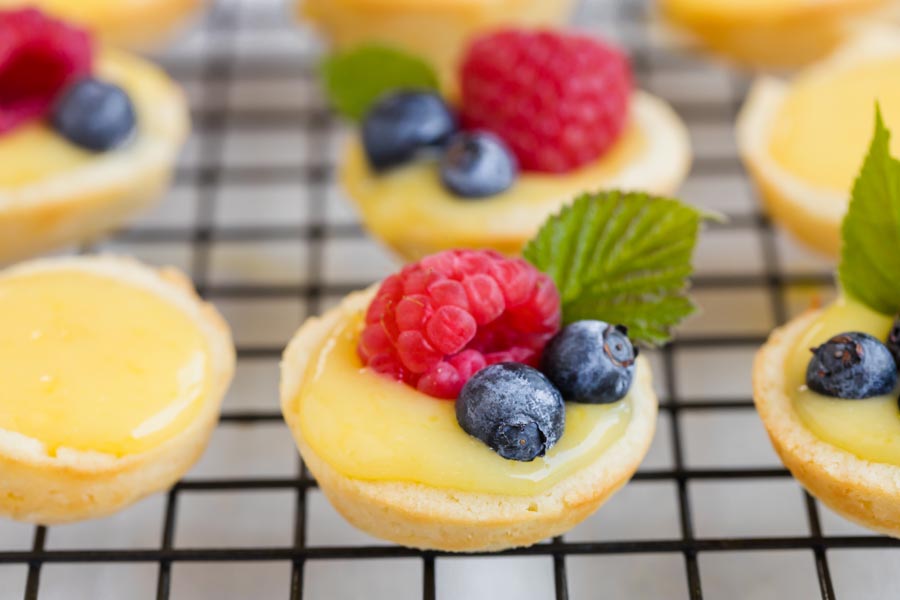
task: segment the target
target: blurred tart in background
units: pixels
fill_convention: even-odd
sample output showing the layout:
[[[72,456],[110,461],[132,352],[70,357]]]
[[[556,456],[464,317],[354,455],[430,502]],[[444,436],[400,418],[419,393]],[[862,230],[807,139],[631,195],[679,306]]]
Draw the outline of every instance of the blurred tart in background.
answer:
[[[611,189],[640,189],[663,196],[675,193],[688,173],[691,157],[689,138],[684,124],[665,101],[633,88],[632,73],[627,57],[618,49],[595,38],[556,30],[500,30],[477,38],[466,51],[459,74],[461,92],[458,105],[419,84],[394,83],[376,94],[371,88],[367,106],[346,106],[361,121],[358,133],[352,133],[341,160],[338,176],[345,192],[356,205],[367,230],[408,261],[449,248],[491,248],[506,254],[517,254],[545,220],[580,193]],[[360,81],[331,67],[326,78],[332,97],[341,100],[340,80]],[[355,54],[346,59],[362,71],[364,54]]]
[[[0,42],[6,52],[0,53],[0,264],[69,244],[88,241],[119,225],[162,195],[169,183],[176,159],[189,130],[189,112],[183,92],[165,73],[145,60],[93,42],[89,33],[30,9],[0,12]]]
[[[900,32],[892,29],[875,29],[861,35],[826,59],[808,67],[791,80],[763,77],[755,81],[737,122],[737,140],[744,162],[758,186],[766,209],[773,219],[806,245],[830,257],[837,257],[841,248],[840,226],[848,205],[849,194],[871,131],[870,126],[877,100],[887,124],[896,129],[900,126]]]
[[[762,69],[778,69],[799,67],[824,56],[843,43],[851,34],[859,21],[877,18],[879,10],[890,6],[890,0],[661,0],[661,10],[668,21],[693,35],[703,46],[742,65]]]
[[[568,21],[575,4],[574,0],[299,0],[298,11],[304,17],[312,21],[337,50],[346,50],[363,44],[378,43],[393,46],[422,58],[434,66],[447,93],[455,93],[458,64],[467,46],[473,37],[486,31],[503,26],[546,27],[562,25]]]
[[[152,48],[168,38],[203,5],[204,0],[0,0],[0,11],[5,10],[33,7],[57,18],[68,21],[86,29],[106,43],[133,49],[143,49]]]

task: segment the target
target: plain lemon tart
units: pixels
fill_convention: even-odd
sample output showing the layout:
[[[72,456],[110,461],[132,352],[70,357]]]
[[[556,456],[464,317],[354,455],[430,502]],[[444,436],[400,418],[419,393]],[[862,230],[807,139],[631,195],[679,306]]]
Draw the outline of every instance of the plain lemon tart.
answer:
[[[228,327],[212,306],[200,301],[187,278],[173,269],[155,270],[130,259],[110,257],[75,257],[30,261],[0,272],[0,364],[4,385],[0,400],[0,515],[45,525],[106,516],[149,494],[169,487],[199,458],[218,419],[220,404],[233,373],[234,351]]]
[[[687,31],[706,47],[741,64],[756,68],[790,68],[802,66],[826,55],[852,35],[861,21],[873,21],[877,19],[881,8],[891,5],[889,0],[717,0],[663,0],[660,5],[664,17],[678,28]]]
[[[64,20],[76,23],[90,31],[106,42],[122,47],[144,49],[158,44],[171,36],[178,27],[204,4],[203,0],[0,0],[0,10],[33,7]]]
[[[563,533],[590,515],[632,476],[647,451],[655,429],[657,402],[648,361],[639,355],[638,341],[663,341],[677,320],[659,309],[660,297],[670,306],[688,302],[685,297],[690,257],[700,222],[699,212],[676,201],[637,194],[610,193],[578,198],[571,208],[550,219],[520,259],[489,250],[446,250],[409,264],[370,289],[348,295],[338,306],[302,325],[285,350],[281,368],[281,407],[305,463],[330,502],[351,523],[370,534],[412,547],[450,551],[495,551],[529,544]],[[611,245],[656,244],[676,238],[683,248],[649,269],[634,257],[618,261],[615,274],[606,267]],[[685,275],[674,287],[617,296],[616,285],[638,275],[649,281],[672,269]],[[572,254],[595,257],[591,269],[584,268]]]
[[[369,232],[408,261],[448,248],[492,248],[514,256],[545,220],[578,194],[606,189],[638,189],[663,196],[675,193],[686,176],[692,159],[688,132],[680,119],[663,100],[633,89],[629,60],[620,50],[595,38],[566,32],[505,30],[477,38],[468,49],[460,71],[461,92],[458,106],[444,100],[431,91],[398,89],[385,94],[368,109],[357,134],[347,142],[339,169],[339,180]]]
[[[888,125],[900,126],[900,38],[895,30],[876,29],[860,37],[825,60],[808,68],[789,81],[767,77],[759,79],[753,86],[737,122],[737,140],[744,162],[757,184],[766,209],[773,219],[806,245],[828,256],[836,257],[840,250],[840,225],[847,208],[850,190],[866,147],[877,100]]]
[[[45,61],[45,68],[57,78],[47,83],[44,89],[23,88],[21,101],[12,93],[8,106],[0,105],[0,264],[73,243],[89,241],[117,227],[161,196],[169,185],[176,159],[189,130],[188,108],[183,93],[176,84],[157,67],[137,57],[104,46],[94,49],[88,37],[68,26],[48,19],[35,11],[0,14],[0,26],[20,23],[21,46],[40,43],[43,53],[14,54],[0,63],[0,75],[8,88],[28,85],[15,79],[22,69],[40,68],[28,61]]]
[[[504,26],[546,27],[563,25],[567,21],[574,7],[574,0],[555,0],[550,2],[543,0],[299,0],[299,14],[313,22],[326,36],[337,50],[345,50],[368,43],[381,43],[418,55],[434,66],[447,92],[452,94],[456,88],[455,73],[465,48],[471,38],[481,33]]]

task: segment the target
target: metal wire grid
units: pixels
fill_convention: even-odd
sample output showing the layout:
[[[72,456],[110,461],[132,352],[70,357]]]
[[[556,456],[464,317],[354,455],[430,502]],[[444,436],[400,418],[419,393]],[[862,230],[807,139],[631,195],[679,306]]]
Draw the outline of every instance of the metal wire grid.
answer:
[[[202,98],[194,112],[195,128],[201,132],[198,153],[205,158],[203,164],[179,169],[176,179],[198,191],[195,226],[144,227],[119,233],[116,240],[152,244],[188,242],[192,249],[192,276],[202,295],[215,301],[227,298],[298,298],[304,300],[311,315],[320,311],[325,297],[336,297],[365,285],[365,281],[335,284],[323,281],[323,240],[336,238],[353,239],[365,235],[357,225],[330,225],[325,217],[325,203],[335,166],[325,152],[305,166],[225,167],[223,159],[223,139],[230,126],[270,132],[284,125],[302,125],[309,149],[322,148],[335,131],[336,124],[327,111],[209,109],[222,86],[238,76],[251,79],[261,74],[308,79],[313,76],[314,57],[276,64],[254,64],[237,72],[233,49],[235,37],[242,27],[237,3],[218,1],[202,24],[225,46],[205,53],[197,65],[167,64],[176,75],[200,81]],[[419,558],[422,570],[422,599],[436,598],[435,558],[448,555],[394,546],[315,546],[307,543],[307,492],[317,485],[298,461],[296,477],[185,479],[168,492],[158,549],[46,549],[47,527],[35,527],[30,551],[0,551],[0,564],[28,565],[24,599],[40,598],[41,566],[52,563],[157,563],[156,599],[163,600],[170,596],[172,565],[180,562],[291,561],[290,599],[304,597],[304,566],[310,561],[333,559]],[[828,549],[898,547],[898,541],[874,535],[824,535],[816,500],[805,494],[805,508],[810,535],[783,537],[697,537],[687,483],[705,480],[735,481],[790,477],[782,468],[691,468],[686,465],[684,435],[679,416],[689,412],[752,411],[752,400],[690,399],[678,392],[675,350],[682,348],[752,348],[764,342],[763,335],[683,335],[660,351],[665,388],[660,400],[660,411],[668,414],[674,467],[639,471],[634,480],[674,482],[677,492],[680,535],[677,539],[572,542],[559,538],[528,548],[510,550],[507,555],[552,557],[556,600],[568,599],[567,557],[582,555],[596,556],[643,553],[681,553],[690,599],[703,598],[702,574],[698,565],[698,553],[729,551],[804,550],[813,553],[821,598],[836,599],[828,561]],[[293,544],[282,547],[226,547],[186,548],[174,547],[179,495],[186,491],[294,490]],[[212,285],[209,281],[210,245],[215,241],[298,240],[305,241],[308,283],[297,285]],[[217,190],[231,184],[257,181],[299,181],[302,194],[296,201],[307,203],[309,217],[307,225],[215,226]],[[786,274],[781,270],[775,237],[765,217],[737,216],[714,229],[755,231],[762,242],[764,270],[761,275],[701,276],[694,282],[697,290],[736,289],[765,289],[777,324],[788,319],[787,289],[799,285],[831,286],[830,277],[819,273]],[[652,45],[645,23],[649,8],[644,3],[621,0],[612,7],[604,2],[585,3],[579,23],[592,23],[591,19],[612,18],[604,25],[629,31],[626,39],[638,78],[644,80],[661,71],[676,74],[688,59]],[[733,123],[747,82],[735,75],[733,102],[681,102],[677,108],[689,122]],[[692,177],[744,177],[740,163],[732,158],[708,157],[696,160]],[[226,411],[219,427],[281,421],[277,411]],[[281,347],[239,346],[238,359],[276,358]]]

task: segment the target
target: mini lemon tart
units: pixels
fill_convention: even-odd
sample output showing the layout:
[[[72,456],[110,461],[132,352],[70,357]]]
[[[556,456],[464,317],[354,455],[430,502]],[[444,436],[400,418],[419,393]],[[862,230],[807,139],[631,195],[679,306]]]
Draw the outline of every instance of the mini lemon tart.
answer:
[[[116,46],[143,49],[156,45],[170,36],[181,24],[201,7],[204,0],[79,0],[75,2],[68,0],[0,0],[0,10],[28,7],[35,7],[58,18],[78,24],[94,33],[103,40]]]
[[[808,311],[774,332],[757,355],[753,372],[753,387],[756,406],[775,448],[794,476],[812,493],[837,512],[854,522],[900,538],[900,372],[900,286],[893,276],[897,269],[900,237],[894,216],[900,208],[900,163],[890,155],[890,133],[877,110],[875,134],[852,191],[849,207],[842,223],[842,251],[838,274],[842,291],[837,301],[824,309]]]
[[[844,331],[861,331],[883,341],[891,328],[892,318],[876,313],[856,302],[842,298],[826,309],[810,311],[774,332],[755,360],[753,375],[754,401],[775,449],[793,476],[813,494],[832,509],[850,520],[879,532],[900,538],[900,410],[897,405],[897,390],[863,400],[846,400],[827,397],[807,389],[802,380],[810,354],[809,349]]]
[[[523,173],[509,189],[483,202],[464,202],[444,188],[435,174],[436,165],[428,161],[406,165],[385,173],[372,171],[359,140],[351,140],[346,147],[339,176],[344,189],[355,204],[367,230],[406,260],[414,260],[433,252],[452,247],[490,247],[512,255],[519,252],[547,217],[556,212],[579,192],[603,189],[644,189],[660,195],[670,195],[677,191],[690,169],[690,145],[687,130],[674,112],[665,102],[646,93],[637,93],[633,100],[630,124],[614,147],[600,159],[568,174]]]
[[[754,84],[737,124],[737,140],[745,164],[759,187],[766,209],[773,219],[806,245],[828,256],[836,257],[840,250],[840,225],[847,208],[850,189],[868,140],[876,100],[880,103],[886,122],[895,126],[900,124],[900,38],[895,31],[878,29],[860,37],[825,60],[805,70],[790,82],[764,77]]]
[[[756,68],[789,68],[802,66],[825,55],[851,36],[858,21],[877,18],[878,10],[889,5],[890,0],[737,0],[663,0],[661,8],[664,15],[674,25],[691,33],[706,47],[741,64]]]
[[[486,2],[482,0],[299,0],[298,5],[300,15],[309,19],[325,34],[335,48],[343,50],[373,42],[391,45],[422,57],[434,66],[447,92],[452,94],[456,87],[456,69],[466,46],[473,36],[503,26],[517,26],[534,27],[563,25],[568,19],[574,6],[574,0],[493,0]]]
[[[504,30],[477,38],[468,49],[460,69],[461,95],[456,107],[428,90],[393,89],[379,97],[363,117],[359,135],[348,140],[338,174],[344,190],[357,207],[365,228],[407,261],[450,248],[491,248],[515,256],[545,220],[578,194],[606,189],[641,189],[657,195],[671,195],[681,186],[691,163],[689,136],[681,120],[665,102],[644,92],[633,92],[629,61],[621,51],[594,38],[565,32]]]
[[[105,83],[116,85],[129,96],[136,119],[135,131],[121,145],[103,152],[93,151],[75,144],[61,134],[46,120],[32,120],[0,134],[0,263],[10,262],[65,245],[92,239],[118,226],[161,197],[168,186],[177,156],[189,130],[188,108],[182,90],[158,68],[141,59],[110,48],[102,48],[94,59],[93,74]]]
[[[655,428],[657,405],[647,362],[639,361],[636,379],[628,399],[611,411],[607,406],[581,406],[568,414],[567,433],[547,456],[532,463],[511,463],[462,431],[453,417],[453,404],[430,396],[364,368],[355,351],[362,319],[375,291],[350,294],[338,307],[306,323],[293,338],[284,355],[281,390],[282,410],[305,462],[330,502],[349,522],[370,534],[408,546],[456,551],[490,551],[531,544],[566,531],[595,511],[609,496],[630,479],[649,447]]]
[[[233,373],[234,351],[228,327],[212,306],[201,301],[183,274],[172,269],[154,270],[130,259],[109,257],[79,257],[30,261],[0,272],[0,367],[5,385],[0,398],[0,515],[45,525],[106,516],[149,494],[169,487],[194,463],[204,449],[218,418],[220,404]]]
[[[607,194],[579,197],[568,210],[551,218],[519,259],[490,250],[450,250],[427,256],[365,291],[350,294],[337,307],[303,324],[284,352],[280,387],[282,411],[304,460],[327,498],[352,524],[374,535],[412,547],[450,551],[492,551],[531,544],[564,532],[588,516],[632,476],[650,445],[658,411],[650,367],[631,340],[663,340],[676,320],[658,302],[674,307],[685,302],[686,276],[669,288],[665,273],[690,273],[690,257],[702,215],[676,201],[638,194]],[[622,250],[647,243],[654,247],[678,234],[684,248],[662,260],[668,265],[647,266],[639,260],[611,258],[613,238]],[[647,282],[648,294],[613,291],[639,275]],[[571,254],[594,258],[588,268]]]

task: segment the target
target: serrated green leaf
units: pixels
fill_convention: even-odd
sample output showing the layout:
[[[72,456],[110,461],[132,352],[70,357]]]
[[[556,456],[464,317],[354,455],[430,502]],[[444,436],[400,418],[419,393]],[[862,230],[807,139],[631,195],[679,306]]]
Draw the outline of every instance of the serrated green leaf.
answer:
[[[628,326],[630,337],[654,345],[669,340],[671,329],[696,309],[686,294],[692,272],[691,260],[701,224],[707,215],[676,200],[650,196],[646,194],[610,191],[596,194],[585,194],[548,221],[523,251],[524,257],[554,280],[561,294],[564,322],[586,319],[599,319]]]
[[[329,56],[322,62],[320,71],[323,85],[332,104],[339,113],[353,120],[360,120],[374,101],[388,91],[399,89],[421,89],[432,90],[438,88],[438,78],[433,69],[425,62],[416,57],[390,47],[377,45],[364,45],[348,51]]]
[[[845,292],[877,311],[888,315],[900,312],[900,210],[900,162],[890,155],[890,134],[882,119],[880,108],[876,107],[875,131],[869,150],[852,190],[850,203],[842,225],[843,244],[839,269],[839,277]]]

